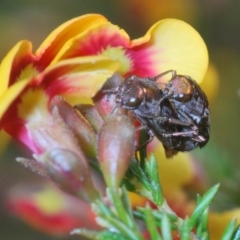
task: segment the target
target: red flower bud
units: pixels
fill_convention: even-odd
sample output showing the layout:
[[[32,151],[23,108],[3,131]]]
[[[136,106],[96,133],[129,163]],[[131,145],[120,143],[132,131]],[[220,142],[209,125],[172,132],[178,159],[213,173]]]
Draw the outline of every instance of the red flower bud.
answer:
[[[102,118],[99,114],[95,106],[88,104],[79,104],[75,106],[75,110],[76,108],[86,120],[90,123],[92,127],[96,134],[97,133],[98,133],[102,126],[104,122]]]
[[[80,159],[77,155],[72,152],[65,149],[54,149],[45,153],[37,159],[44,163],[46,171],[51,180],[57,184],[64,191],[79,197],[84,200],[89,202],[93,202],[99,195],[93,184],[90,171],[85,159]]]
[[[122,180],[129,165],[131,159],[134,153],[135,148],[134,144],[135,134],[135,130],[130,119],[125,115],[116,115],[116,114],[109,117],[103,126],[99,134],[98,143],[98,157],[99,161],[103,174],[105,180],[108,186],[119,186]]]
[[[75,109],[60,96],[55,96],[52,100],[50,104],[50,107],[53,112],[54,107],[57,107],[58,109],[59,114],[63,120],[65,124],[69,127],[74,134],[74,135],[78,140],[78,142],[81,147],[83,151],[87,156],[96,157],[97,154],[96,149],[96,135],[94,131],[90,125]]]
[[[108,79],[101,91],[99,91],[93,99],[93,101],[99,113],[102,118],[106,119],[112,111],[116,105],[115,95],[111,94],[111,95],[106,94],[108,93],[104,93],[104,90],[112,89],[117,87],[121,85],[123,81],[123,80],[122,76],[117,73],[115,73],[112,77]],[[125,112],[124,108],[120,110],[123,112]]]

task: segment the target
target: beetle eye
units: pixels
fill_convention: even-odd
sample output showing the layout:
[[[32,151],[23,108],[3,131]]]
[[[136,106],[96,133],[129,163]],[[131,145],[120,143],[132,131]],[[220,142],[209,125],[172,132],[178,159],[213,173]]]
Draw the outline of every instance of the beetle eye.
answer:
[[[141,99],[139,98],[131,97],[133,98],[130,98],[126,104],[128,107],[136,107],[141,103]]]

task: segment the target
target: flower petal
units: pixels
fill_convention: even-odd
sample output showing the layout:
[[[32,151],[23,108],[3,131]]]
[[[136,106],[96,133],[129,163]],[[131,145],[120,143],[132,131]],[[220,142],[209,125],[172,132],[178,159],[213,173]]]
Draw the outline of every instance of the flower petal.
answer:
[[[219,73],[216,68],[212,63],[210,63],[205,76],[202,82],[201,83],[201,87],[204,91],[208,98],[209,103],[212,108],[214,101],[215,100],[219,90],[219,77],[220,79]]]
[[[26,126],[27,123],[38,124],[42,121],[45,121],[45,123],[50,123],[49,121],[51,116],[48,110],[48,104],[49,98],[43,90],[42,88],[31,88],[27,85],[29,80],[21,81],[15,84],[10,88],[8,90],[5,95],[8,95],[4,98],[2,97],[4,103],[8,103],[9,107],[6,106],[2,111],[4,115],[1,120],[0,125],[7,133],[27,146],[34,152],[38,152],[40,151],[36,148],[36,144],[30,136],[28,130]],[[16,87],[26,82],[26,83],[22,92]],[[17,89],[19,94],[11,94],[15,88]]]
[[[56,188],[49,184],[35,184],[34,187],[30,185],[18,185],[13,188],[7,196],[6,200],[7,206],[9,211],[16,215],[34,228],[46,233],[56,235],[69,235],[70,231],[77,227],[85,227],[95,229],[99,228],[95,220],[95,216],[88,204],[76,198],[73,198],[61,192]]]
[[[64,44],[65,42],[79,34],[83,32],[88,31],[88,29],[95,25],[99,25],[107,22],[107,20],[104,16],[97,14],[87,14],[70,20],[61,25],[57,28],[50,34],[36,51],[36,56],[39,57],[38,65],[45,67],[51,63],[55,56]]]
[[[17,43],[9,52],[3,60],[0,66],[0,96],[6,91],[7,87],[13,84],[16,80],[20,74],[23,68],[25,68],[29,63],[33,62],[35,58],[32,54],[32,47],[31,42],[27,41],[22,41],[18,43]]]
[[[4,114],[7,110],[8,108],[11,104],[23,90],[31,80],[32,79],[25,79],[27,80],[23,80],[19,82],[18,82],[9,88],[8,89],[0,98],[0,103],[1,101],[0,108],[0,120],[1,120]],[[0,122],[0,126],[2,123],[2,121],[1,121]]]
[[[93,27],[87,31],[82,33],[66,42],[62,49],[58,53],[52,63],[54,63],[60,60],[70,58],[81,56],[99,55],[107,57],[113,60],[118,60],[121,64],[121,68],[119,71],[122,73],[126,73],[129,69],[131,65],[131,61],[125,53],[127,52],[124,50],[130,46],[130,41],[129,37],[125,31],[116,26],[109,23],[104,23],[106,24],[97,25]]]
[[[119,63],[100,56],[93,56],[91,57],[84,57],[65,60],[58,63],[49,68],[37,77],[38,84],[44,87],[50,96],[60,95],[69,96],[87,97],[89,98],[94,96],[100,89],[107,79],[113,75],[117,71],[119,67]]]
[[[206,45],[196,30],[186,23],[182,21],[174,19],[165,19],[153,25],[144,37],[132,41],[132,48],[130,53],[135,61],[133,71],[136,74],[144,77],[155,76],[158,74],[171,69],[176,70],[178,74],[188,75],[197,81],[200,82],[204,76],[208,65],[208,55]]]

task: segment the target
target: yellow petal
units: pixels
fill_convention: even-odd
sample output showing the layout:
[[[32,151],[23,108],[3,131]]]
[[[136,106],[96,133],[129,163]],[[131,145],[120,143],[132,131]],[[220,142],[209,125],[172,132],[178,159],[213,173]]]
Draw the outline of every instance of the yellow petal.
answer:
[[[0,96],[5,92],[9,84],[10,79],[12,71],[16,71],[19,73],[23,67],[22,63],[24,60],[24,58],[31,58],[32,45],[31,42],[27,41],[22,41],[18,43],[10,50],[10,51],[3,60],[0,66]]]
[[[117,71],[119,67],[119,63],[100,56],[93,56],[91,57],[83,57],[70,59],[61,61],[54,65],[48,68],[48,69],[38,76],[41,85],[45,87],[47,92],[52,96],[56,95],[71,96],[78,96],[79,98],[84,97],[88,98],[93,97],[106,81],[110,77]]]
[[[223,232],[227,225],[231,220],[236,219],[236,225],[239,225],[240,223],[240,209],[238,208],[232,210],[223,212],[222,213],[212,212],[209,213],[209,228],[211,239],[212,240],[217,240],[221,239],[221,236]]]
[[[215,100],[219,89],[219,74],[215,66],[211,63],[210,63],[205,76],[203,80],[200,85],[201,85],[202,90],[203,89],[207,96],[211,107]]]
[[[181,20],[171,19],[166,19],[159,22],[152,26],[145,36],[139,39],[134,40],[132,43],[133,48],[134,48],[140,45],[146,45],[146,50],[145,54],[152,66],[152,70],[155,75],[168,70],[176,70],[178,74],[181,74],[190,76],[197,81],[200,82],[203,78],[207,69],[208,63],[208,54],[206,46],[204,42],[198,32],[189,25]],[[170,78],[167,76],[166,80]]]
[[[186,185],[191,183],[194,178],[194,166],[188,153],[179,153],[171,159],[166,159],[164,149],[161,143],[157,139],[153,139],[155,140],[149,145],[150,151],[155,153],[158,160],[159,166],[159,172],[160,180],[163,190],[164,194],[169,200],[173,201],[179,198],[179,196],[184,196],[185,194],[183,189]]]
[[[37,183],[35,182],[30,185],[18,185],[11,189],[5,199],[11,212],[33,227],[45,233],[57,236],[59,237],[60,235],[67,236],[71,230],[78,227],[99,229],[95,221],[95,216],[91,210],[90,205],[70,196],[65,194],[46,182]]]
[[[35,198],[33,199],[38,207],[39,208],[40,208],[43,213],[48,215],[53,214],[60,212],[60,210],[62,210],[64,204],[63,197],[60,192],[56,191],[53,189],[49,187],[50,188],[43,189],[43,191],[36,192],[36,194],[32,196]]]
[[[97,14],[88,14],[73,19],[68,21],[61,25],[52,32],[44,41],[36,51],[36,56],[40,58],[39,63],[39,65],[42,65],[47,66],[52,60],[61,48],[68,40],[81,33],[82,32],[84,32],[90,28],[95,25],[102,24],[107,22],[107,19],[101,15]]]
[[[67,95],[66,94],[65,99],[70,105],[74,106],[80,103],[83,104],[88,104],[93,105],[93,102],[91,98],[84,97],[80,97],[75,95],[76,96],[71,95]]]
[[[31,80],[32,79],[25,79],[27,80],[23,80],[16,83],[9,88],[8,89],[0,98],[0,103],[1,101],[0,108],[0,116],[2,119],[3,114],[7,111],[8,108],[11,104],[17,97],[21,92],[27,85]]]
[[[51,64],[53,64],[60,60],[81,56],[86,56],[99,55],[107,57],[113,60],[118,60],[121,64],[121,68],[123,68],[122,72],[126,72],[129,70],[131,63],[130,59],[126,55],[124,48],[129,47],[130,41],[129,37],[125,31],[117,26],[113,25],[110,23],[101,24],[95,25],[84,32],[81,32],[80,34],[66,42],[64,45],[55,57]]]
[[[49,116],[48,103],[49,99],[45,92],[44,92],[42,88],[27,88],[29,89],[25,90],[23,94],[21,94],[21,98],[20,101],[17,106],[17,114],[20,119],[24,119],[26,122],[34,124],[40,122],[43,118],[46,122],[49,120]]]

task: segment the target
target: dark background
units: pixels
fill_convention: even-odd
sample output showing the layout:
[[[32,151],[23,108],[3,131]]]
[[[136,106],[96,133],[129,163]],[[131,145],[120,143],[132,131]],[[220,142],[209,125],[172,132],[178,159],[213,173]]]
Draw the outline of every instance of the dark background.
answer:
[[[199,31],[205,41],[209,51],[210,61],[217,68],[219,85],[217,96],[211,103],[211,139],[207,147],[200,151],[196,151],[192,154],[197,157],[203,165],[207,176],[207,181],[209,186],[216,182],[222,182],[222,187],[214,206],[218,209],[226,209],[239,206],[240,202],[239,186],[240,180],[238,176],[240,148],[239,140],[240,134],[240,66],[240,29],[239,25],[240,19],[240,4],[239,0],[164,0],[151,0],[141,8],[142,0],[71,0],[67,1],[61,0],[30,0],[20,0],[16,1],[0,0],[0,60],[19,40],[27,39],[33,42],[35,49],[55,27],[72,18],[87,13],[100,13],[104,15],[113,23],[124,29],[132,39],[144,35],[153,23],[164,18],[173,17],[186,21]],[[33,174],[29,173],[14,161],[16,156],[25,156],[23,150],[13,142],[7,148],[0,162],[0,202],[7,188],[24,179],[34,178]],[[12,216],[8,215],[1,203],[0,210],[0,238],[9,240],[14,239],[22,240],[55,239],[44,235],[30,228],[20,221]]]

